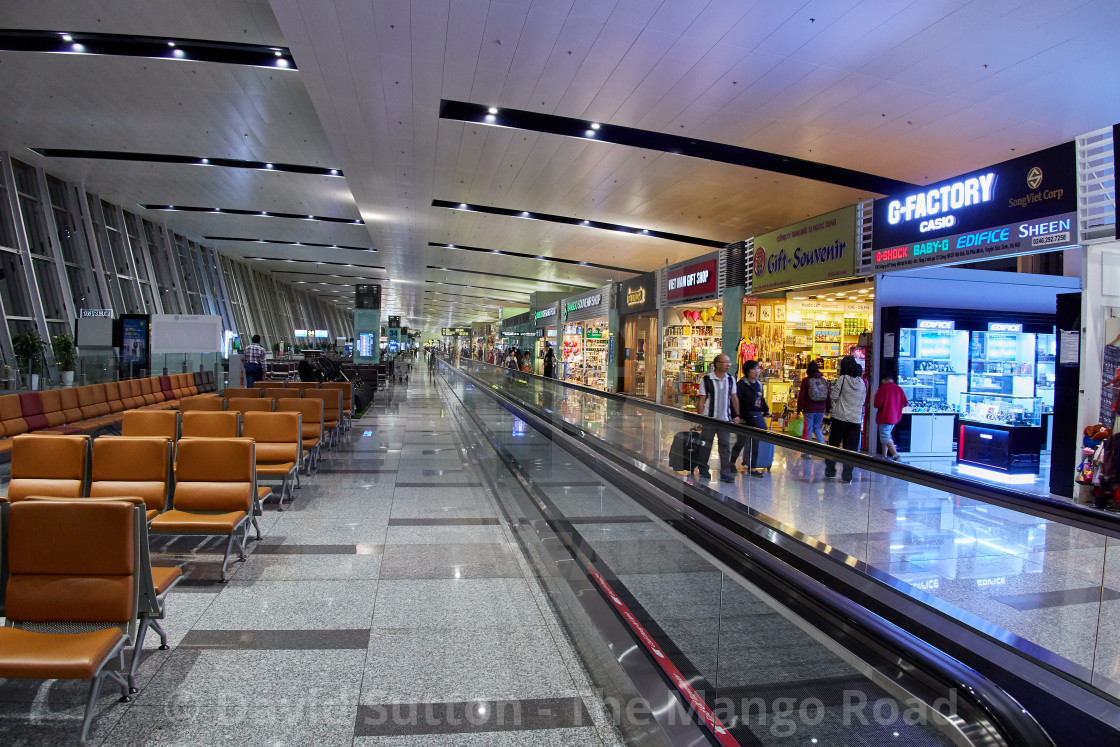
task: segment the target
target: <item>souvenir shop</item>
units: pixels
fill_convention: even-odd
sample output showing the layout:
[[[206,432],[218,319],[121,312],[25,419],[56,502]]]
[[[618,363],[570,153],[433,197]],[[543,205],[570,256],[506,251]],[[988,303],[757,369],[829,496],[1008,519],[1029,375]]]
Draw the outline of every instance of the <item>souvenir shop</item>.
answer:
[[[1031,485],[1040,493],[1051,493],[1049,475],[1050,451],[1076,453],[1076,415],[1066,413],[1055,396],[1061,374],[1057,312],[1062,296],[1080,296],[1082,278],[957,268],[942,265],[1004,259],[1014,268],[1039,257],[1026,256],[1063,250],[1077,243],[1076,154],[1072,142],[922,188],[920,193],[890,197],[875,201],[872,261],[876,276],[879,350],[876,372],[894,373],[911,403],[894,433],[895,445],[904,455],[952,458],[954,472],[997,483]],[[1051,428],[1057,418],[1070,419],[1070,427]]]
[[[619,315],[618,366],[619,391],[636,396],[653,399],[655,395],[654,383],[656,375],[656,352],[658,327],[657,310],[657,273],[647,273],[618,284],[616,306]]]
[[[490,322],[473,322],[471,328],[471,335],[470,340],[472,357],[488,363],[495,363],[496,355],[496,338],[498,330],[498,325]]]
[[[536,339],[535,334],[535,326],[532,312],[527,310],[512,316],[504,318],[501,324],[501,346],[503,355],[514,349],[528,352],[531,357],[534,351]]]
[[[752,294],[743,300],[741,336],[737,348],[737,372],[747,360],[757,360],[761,365],[764,393],[778,428],[783,427],[794,410],[799,383],[810,361],[815,361],[827,378],[835,377],[840,358],[853,353],[863,364],[870,341],[874,303],[874,284],[855,280],[856,206],[851,206],[756,237],[747,259]]]
[[[661,269],[664,304],[661,313],[663,332],[661,371],[661,403],[688,411],[695,411],[699,394],[699,383],[716,356],[722,352],[723,323],[723,304],[720,277],[720,251]]]
[[[613,283],[577,296],[570,297],[561,302],[562,324],[560,331],[560,369],[558,377],[569,382],[607,391],[613,391],[615,378],[612,366],[613,358],[614,333],[611,324],[611,309],[613,298]]]
[[[560,302],[558,301],[536,309],[534,313],[535,351],[533,366],[533,372],[539,375],[543,375],[543,363],[547,347],[552,347],[558,364],[561,360],[561,353],[558,343],[558,325],[560,317]]]

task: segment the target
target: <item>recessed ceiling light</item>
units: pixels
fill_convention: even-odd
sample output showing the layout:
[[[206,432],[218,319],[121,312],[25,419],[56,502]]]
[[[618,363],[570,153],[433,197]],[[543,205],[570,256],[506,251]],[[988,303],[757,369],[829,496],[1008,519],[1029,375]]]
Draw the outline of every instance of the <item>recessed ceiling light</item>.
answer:
[[[199,160],[201,164],[209,164],[209,159],[207,158],[203,158]]]
[[[331,169],[330,172],[331,175],[338,175],[338,173],[339,173],[337,169]]]
[[[592,123],[590,126],[592,130],[597,130],[601,127],[599,123]]]
[[[185,52],[183,50],[175,48],[172,53],[175,57],[179,58],[183,58],[185,56]]]
[[[464,210],[468,209],[468,208],[467,204],[463,203],[460,203],[459,208],[459,209]]]
[[[71,49],[75,52],[84,52],[85,48],[83,44],[77,43],[73,43]]]
[[[177,46],[176,45],[174,42],[170,41],[167,42],[168,46],[173,48]]]
[[[266,163],[265,166],[266,169],[272,169],[274,168],[272,163]]]
[[[585,136],[590,138],[595,136],[595,131],[590,129],[589,129],[585,131]]]
[[[282,52],[278,50],[275,50],[274,53],[276,57],[282,57]]]
[[[494,122],[496,119],[495,115],[489,114],[485,117],[485,122]]]
[[[66,33],[62,34],[62,39],[66,42],[72,42],[73,40],[72,36]]]
[[[582,225],[587,226],[591,225],[590,224],[589,220],[584,220],[583,222],[582,220]]]
[[[287,68],[289,64],[287,60],[283,58],[276,60],[276,66],[283,68]]]
[[[487,112],[492,115],[496,115],[498,113],[498,109],[494,107],[490,107]]]

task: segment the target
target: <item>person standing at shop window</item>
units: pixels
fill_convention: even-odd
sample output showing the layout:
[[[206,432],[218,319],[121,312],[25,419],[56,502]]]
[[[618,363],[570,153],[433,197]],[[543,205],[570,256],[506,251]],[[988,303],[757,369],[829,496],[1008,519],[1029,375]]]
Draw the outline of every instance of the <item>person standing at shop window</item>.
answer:
[[[739,405],[734,377],[729,374],[731,363],[729,356],[720,353],[713,362],[714,371],[706,374],[701,381],[697,412],[718,423],[739,422]],[[733,469],[731,457],[730,431],[718,425],[704,425],[701,435],[702,443],[698,456],[701,479],[712,479],[708,465],[714,438],[719,437],[718,453],[720,465],[720,481],[730,483],[734,482]]]
[[[253,387],[254,383],[264,378],[264,371],[263,366],[266,356],[266,352],[263,346],[260,345],[261,339],[260,334],[251,337],[251,344],[247,346],[243,354],[245,378],[247,387]]]
[[[831,390],[829,383],[821,372],[816,361],[809,361],[806,370],[806,375],[801,381],[796,402],[797,413],[803,414],[805,419],[804,436],[807,440],[815,440],[821,444],[825,443],[822,427],[824,417],[829,411]],[[809,454],[803,453],[801,458],[811,458]]]
[[[769,408],[764,396],[760,380],[761,366],[756,360],[747,360],[743,366],[744,374],[737,383],[737,397],[740,408],[741,422],[747,425],[766,430],[766,418],[769,413]],[[748,442],[751,444],[747,460],[747,465],[753,477],[764,477],[764,471],[758,467],[759,441],[741,434],[737,436],[731,452],[731,467],[744,451]]]
[[[546,350],[543,362],[543,376],[547,378],[556,378],[556,363],[554,350],[551,344],[546,344]]]
[[[863,410],[866,399],[866,384],[862,376],[862,368],[853,356],[849,355],[841,359],[838,379],[831,389],[830,396],[831,423],[828,443],[832,446],[839,446],[850,451],[858,451],[860,439]],[[844,462],[841,480],[846,483],[852,482],[854,466]],[[836,478],[836,463],[832,460],[826,460],[824,477],[829,478]]]
[[[895,461],[901,461],[893,440],[893,430],[901,419],[902,411],[909,403],[904,391],[894,380],[894,374],[888,371],[882,374],[880,385],[876,392],[873,403],[876,409],[876,420],[879,445],[883,450],[884,456]]]

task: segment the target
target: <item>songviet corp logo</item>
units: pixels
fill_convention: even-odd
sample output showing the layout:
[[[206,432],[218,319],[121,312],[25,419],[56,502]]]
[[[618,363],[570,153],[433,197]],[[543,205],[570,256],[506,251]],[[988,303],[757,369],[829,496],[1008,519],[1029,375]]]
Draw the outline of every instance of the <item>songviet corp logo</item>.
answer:
[[[1027,184],[1030,189],[1035,189],[1039,187],[1043,180],[1043,170],[1036,166],[1031,168],[1027,175]]]

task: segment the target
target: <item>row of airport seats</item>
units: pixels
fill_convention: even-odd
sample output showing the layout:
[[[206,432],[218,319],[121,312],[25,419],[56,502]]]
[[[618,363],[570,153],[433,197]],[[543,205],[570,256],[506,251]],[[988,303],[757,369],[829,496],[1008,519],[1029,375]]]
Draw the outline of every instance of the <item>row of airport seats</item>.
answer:
[[[240,560],[244,560],[248,528],[259,494],[256,482],[257,446],[252,439],[183,438],[173,448],[170,439],[29,434],[14,438],[13,469],[39,462],[40,471],[49,471],[57,461],[92,466],[88,480],[38,478],[24,480],[0,502],[0,531],[5,539],[0,557],[0,599],[6,624],[0,630],[0,679],[89,679],[90,688],[78,743],[85,745],[99,692],[106,679],[120,686],[124,703],[137,693],[136,673],[148,628],[160,634],[160,650],[168,650],[167,637],[159,621],[165,618],[167,595],[182,578],[181,568],[151,566],[149,534],[228,536],[222,581],[233,544],[238,544]],[[154,512],[149,496],[169,495],[170,505]],[[298,420],[298,415],[272,413],[273,417]],[[52,487],[66,496],[49,496]]]
[[[354,411],[353,384],[349,382],[265,382],[258,382],[251,388],[241,388],[227,387],[221,395],[227,399],[238,398],[247,398],[292,399],[314,397],[326,398],[328,410],[332,408],[333,395],[324,395],[323,392],[338,391],[341,398],[341,427],[345,430],[351,428]]]
[[[181,398],[214,392],[216,388],[213,372],[200,372],[134,379],[58,389],[0,396],[0,456],[7,456],[12,449],[11,438],[25,433],[48,430],[71,434],[91,433],[119,425],[123,411],[138,409],[165,409],[176,406]]]

